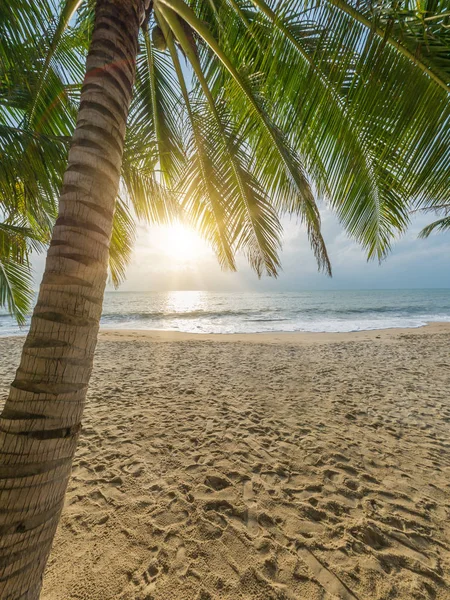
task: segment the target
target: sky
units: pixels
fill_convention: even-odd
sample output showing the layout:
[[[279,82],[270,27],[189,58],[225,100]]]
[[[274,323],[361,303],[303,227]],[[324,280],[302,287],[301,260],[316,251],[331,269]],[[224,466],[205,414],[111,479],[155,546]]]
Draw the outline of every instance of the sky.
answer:
[[[407,233],[394,244],[392,253],[380,265],[375,261],[367,262],[363,249],[348,238],[332,213],[326,209],[322,211],[322,228],[333,269],[332,279],[318,272],[304,229],[293,220],[284,220],[283,250],[281,254],[282,271],[277,279],[266,277],[259,280],[241,255],[237,260],[238,272],[223,272],[210,248],[195,233],[178,226],[172,228],[138,225],[138,236],[132,260],[128,268],[127,279],[120,287],[121,291],[208,290],[215,291],[289,291],[343,289],[450,288],[450,233],[436,233],[426,240],[417,239],[418,232],[433,219],[434,214],[422,215],[415,218]],[[36,288],[42,276],[44,257],[39,255],[34,262]]]

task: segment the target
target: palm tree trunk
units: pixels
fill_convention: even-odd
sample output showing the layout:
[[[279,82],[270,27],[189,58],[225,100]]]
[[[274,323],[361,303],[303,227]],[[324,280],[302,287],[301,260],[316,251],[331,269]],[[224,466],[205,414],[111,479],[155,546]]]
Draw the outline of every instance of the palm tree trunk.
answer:
[[[78,118],[60,197],[59,209],[37,302],[17,373],[0,419],[0,599],[5,600],[39,599],[43,574],[61,512],[79,432],[86,394],[92,368],[107,273],[108,255],[115,201],[118,189],[126,124],[133,88],[139,29],[145,10],[145,0],[97,0],[95,23],[87,64]]]

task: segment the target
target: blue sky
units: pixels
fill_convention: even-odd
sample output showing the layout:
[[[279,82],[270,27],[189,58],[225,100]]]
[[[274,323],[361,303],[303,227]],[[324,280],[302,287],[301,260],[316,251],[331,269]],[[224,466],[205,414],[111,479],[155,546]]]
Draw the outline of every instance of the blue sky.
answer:
[[[283,291],[332,289],[441,288],[450,288],[450,233],[434,234],[427,240],[416,239],[420,229],[434,218],[432,214],[416,216],[407,233],[394,244],[393,251],[381,265],[376,262],[367,262],[363,250],[347,237],[331,212],[326,209],[322,212],[323,230],[334,272],[332,280],[318,271],[303,228],[293,221],[285,220],[283,250],[281,257],[283,270],[278,279],[263,277],[260,281],[250,269],[243,258],[238,257],[238,273],[222,272],[211,250],[192,233],[181,244],[179,232],[157,227],[139,226],[139,233],[132,261],[128,269],[127,279],[120,289],[124,291],[158,291],[182,289],[195,289],[221,291],[236,290]],[[41,256],[34,261],[36,283],[40,282],[45,258]]]

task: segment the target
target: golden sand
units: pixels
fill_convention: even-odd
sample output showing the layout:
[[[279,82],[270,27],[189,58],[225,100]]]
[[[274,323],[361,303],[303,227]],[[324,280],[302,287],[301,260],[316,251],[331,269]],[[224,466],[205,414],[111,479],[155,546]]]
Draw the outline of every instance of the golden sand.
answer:
[[[197,335],[123,331],[101,333],[83,429],[63,516],[44,582],[43,600],[300,600],[448,600],[450,596],[450,325],[434,324],[421,329],[364,332],[352,334]],[[3,396],[17,366],[22,338],[0,339],[0,383]]]

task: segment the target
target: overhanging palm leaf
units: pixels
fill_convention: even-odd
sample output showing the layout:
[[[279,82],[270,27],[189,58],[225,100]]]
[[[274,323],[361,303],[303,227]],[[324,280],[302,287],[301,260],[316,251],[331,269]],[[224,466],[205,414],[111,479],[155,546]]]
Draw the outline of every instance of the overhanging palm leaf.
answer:
[[[427,208],[422,208],[420,212],[431,213],[431,212],[437,215],[442,215],[442,217],[431,223],[423,229],[419,234],[419,238],[427,238],[433,233],[437,232],[441,232],[450,230],[450,203],[448,204],[444,204],[431,206]]]
[[[232,61],[244,80],[251,64],[252,81],[256,81],[268,112],[276,117],[274,124],[280,131],[290,131],[290,142],[300,155],[318,190],[324,193],[350,234],[365,246],[369,256],[384,257],[394,236],[405,229],[409,221],[408,202],[426,201],[431,197],[441,200],[446,193],[446,178],[443,169],[430,172],[430,166],[441,164],[443,155],[448,159],[448,134],[441,126],[449,111],[447,95],[392,46],[387,46],[376,36],[372,38],[366,26],[325,2],[320,6],[289,2],[274,9],[261,0],[256,0],[259,11],[248,11],[243,22],[241,10],[224,2],[216,4],[215,12],[204,2],[194,3],[201,19],[208,22],[209,32],[191,16],[189,23],[208,39],[212,35],[219,40],[227,59]],[[275,189],[285,202],[289,195],[276,179],[267,157],[273,146],[269,143],[257,143],[255,132],[255,120],[242,101],[242,90],[228,81],[223,55],[219,59],[213,42],[213,49],[200,45],[200,58],[211,88],[217,97],[226,89],[226,100],[238,123],[248,119],[248,137],[256,156],[255,169],[261,168],[261,176],[268,178],[263,187],[275,183]],[[190,9],[177,0],[170,2],[187,18]],[[431,97],[434,117],[430,119],[429,104],[425,112],[423,97]],[[246,27],[248,35],[241,34]],[[375,78],[372,67],[378,71]]]
[[[280,52],[266,55],[261,62],[261,69],[269,72],[266,90],[275,105],[286,107],[284,127],[291,125],[294,145],[304,157],[308,170],[315,150],[325,168],[325,177],[329,193],[328,198],[347,230],[367,248],[369,256],[383,257],[389,248],[389,241],[397,231],[403,231],[408,223],[408,202],[419,197],[428,198],[434,183],[433,196],[446,195],[445,177],[431,169],[442,159],[442,152],[448,156],[448,134],[439,127],[449,114],[448,95],[393,48],[385,45],[365,27],[328,3],[313,3],[287,2],[276,13],[261,0],[254,0],[274,26],[273,48],[278,48]],[[419,180],[422,173],[427,173],[428,181]],[[323,171],[316,172],[316,177],[321,178]],[[292,64],[298,67],[293,75]]]
[[[268,197],[263,192],[250,170],[250,158],[247,154],[238,133],[232,130],[232,121],[217,107],[202,70],[195,41],[189,37],[175,13],[169,9],[163,9],[163,13],[170,24],[184,53],[191,65],[198,81],[199,87],[205,98],[205,106],[198,99],[194,102],[200,109],[198,123],[203,120],[210,140],[214,140],[216,163],[221,162],[222,184],[219,192],[229,213],[228,219],[231,224],[231,235],[236,249],[243,249],[251,265],[260,276],[265,271],[271,275],[276,275],[280,266],[277,254],[281,225]],[[168,31],[168,23],[163,23],[163,29],[166,33],[172,56],[182,85],[184,81],[171,37]],[[190,102],[185,88],[186,102]]]
[[[126,267],[130,259],[136,234],[135,221],[126,203],[119,195],[116,202],[116,207],[114,221],[114,226],[111,239],[109,265],[110,269],[111,279],[115,287],[118,287],[125,276]]]
[[[55,14],[54,7],[45,2],[9,4],[2,8],[0,24],[0,162],[0,215],[7,220],[10,215],[22,218],[42,242],[48,240],[56,214],[56,202],[66,164],[69,141],[75,125],[76,110],[84,69],[84,59],[89,43],[89,25],[92,19],[92,6],[69,0],[60,4],[61,14]],[[131,122],[128,131],[123,168],[125,194],[138,218],[167,222],[177,214],[177,207],[155,180],[155,162],[149,150],[153,142],[152,137],[146,138],[141,127],[136,128]],[[3,245],[4,252],[0,255],[4,268],[0,284],[0,305],[5,305],[21,322],[33,297],[28,259],[29,252],[11,257]],[[111,246],[110,276],[116,285],[124,273],[126,263],[131,253],[130,243],[134,238],[134,223],[126,204],[122,203],[117,210]],[[80,10],[75,26],[69,27],[69,22],[78,6]],[[21,242],[30,250],[28,238],[24,237]],[[20,232],[16,232],[16,239],[20,238]],[[143,116],[135,114],[135,120]]]
[[[143,55],[138,64],[136,90],[136,99],[132,109],[132,118],[150,137],[154,144],[155,156],[156,161],[154,171],[158,167],[163,182],[169,183],[180,174],[182,159],[182,142],[180,135],[179,110],[177,106],[179,99],[179,91],[176,83],[174,69],[168,56],[164,53],[158,52],[150,38],[149,30],[146,26],[143,33],[145,42]]]
[[[377,2],[347,2],[343,0],[331,0],[332,4],[373,31],[377,35],[414,63],[441,87],[447,92],[450,84],[450,13],[448,3],[443,0],[429,0],[419,3],[408,0],[400,4],[396,2],[381,0]]]
[[[183,195],[183,209],[188,215],[192,223],[212,245],[220,262],[223,266],[235,270],[235,264],[231,244],[229,228],[226,221],[226,209],[220,189],[220,182],[213,158],[215,154],[215,149],[208,145],[209,138],[208,131],[203,129],[205,123],[198,115],[193,108],[180,63],[174,44],[172,35],[166,22],[160,17],[163,34],[166,38],[177,76],[186,109],[185,130],[185,136],[187,140],[186,153],[188,160],[185,173],[180,186],[180,191]]]
[[[32,280],[29,265],[29,253],[32,248],[38,249],[41,245],[37,236],[26,226],[9,223],[0,223],[0,306],[6,306],[10,312],[14,314],[19,324],[24,324],[33,296],[31,284]]]
[[[427,238],[432,233],[437,231],[439,232],[446,231],[450,230],[450,216],[446,216],[441,218],[427,226],[420,232],[419,237],[423,238]]]

